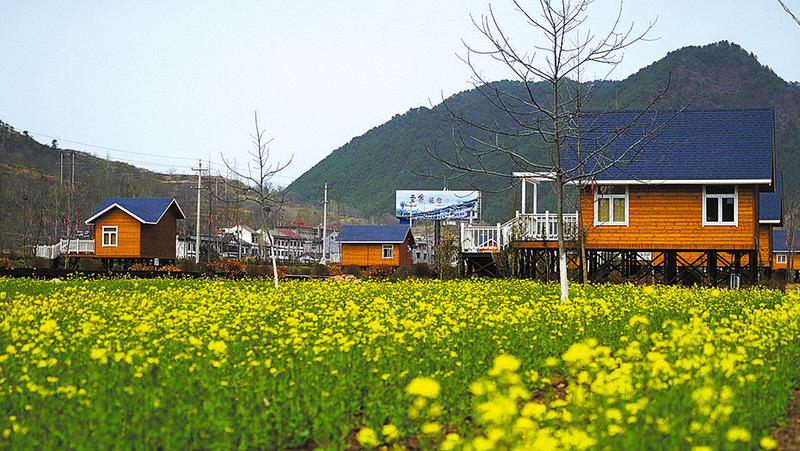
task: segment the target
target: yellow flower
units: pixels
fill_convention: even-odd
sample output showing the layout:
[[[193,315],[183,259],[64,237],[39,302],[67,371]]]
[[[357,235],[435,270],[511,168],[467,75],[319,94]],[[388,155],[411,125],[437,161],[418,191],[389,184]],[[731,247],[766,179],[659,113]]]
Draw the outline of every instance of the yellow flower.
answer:
[[[441,430],[441,425],[437,422],[429,422],[422,425],[421,432],[428,435],[429,435],[437,433]]]
[[[391,442],[397,440],[400,435],[400,431],[395,425],[391,424],[387,424],[382,427],[381,433],[385,438],[387,442]]]
[[[440,384],[432,378],[424,377],[417,377],[410,382],[406,388],[406,392],[411,395],[416,395],[431,399],[435,398],[439,395],[440,389]]]
[[[52,334],[58,328],[58,324],[55,320],[51,319],[44,321],[41,325],[39,329],[42,332],[46,334]]]
[[[225,342],[220,340],[220,341],[210,341],[207,347],[208,349],[216,354],[222,354],[226,353],[227,349],[227,346]]]
[[[746,442],[750,441],[751,437],[750,432],[746,429],[738,426],[729,429],[726,434],[726,439],[731,442],[741,441],[742,442]]]
[[[499,355],[494,359],[494,363],[492,369],[487,373],[491,376],[496,376],[504,372],[513,372],[517,370],[520,365],[520,361],[516,357],[509,355]]]
[[[104,364],[107,360],[106,353],[107,355],[108,350],[104,348],[94,348],[90,350],[90,357],[91,359],[100,361]]]
[[[356,435],[356,439],[362,446],[367,447],[375,447],[380,443],[378,437],[376,433],[373,429],[367,427],[363,427]]]
[[[765,449],[769,450],[774,449],[778,446],[776,440],[769,436],[764,436],[760,441],[760,446]]]

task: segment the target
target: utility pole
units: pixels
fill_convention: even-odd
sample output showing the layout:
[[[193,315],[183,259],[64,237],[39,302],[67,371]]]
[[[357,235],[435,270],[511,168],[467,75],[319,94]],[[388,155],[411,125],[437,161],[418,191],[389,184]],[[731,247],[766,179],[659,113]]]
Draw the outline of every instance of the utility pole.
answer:
[[[327,208],[328,200],[327,196],[328,192],[328,184],[326,181],[324,188],[323,214],[323,221],[322,244],[322,253],[321,264],[327,264],[326,254],[327,240]]]
[[[59,162],[60,170],[60,186],[62,190],[63,188],[63,168],[64,164],[63,159],[63,151],[60,152],[60,164]]]
[[[200,231],[200,216],[201,194],[201,175],[203,170],[202,165],[202,160],[198,160],[198,168],[191,168],[198,173],[197,188],[197,206],[196,229],[196,248],[195,263],[199,265],[200,257],[200,246],[201,242]]]
[[[71,186],[74,190],[74,185],[75,165],[75,152],[74,150],[70,153],[72,153],[72,157],[71,170],[72,168],[71,177]]]

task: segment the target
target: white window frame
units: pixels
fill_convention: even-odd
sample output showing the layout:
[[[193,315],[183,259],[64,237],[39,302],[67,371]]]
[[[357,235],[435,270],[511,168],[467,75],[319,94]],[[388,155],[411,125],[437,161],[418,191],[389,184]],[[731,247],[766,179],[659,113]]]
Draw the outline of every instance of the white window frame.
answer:
[[[624,194],[600,194],[601,188],[609,185],[599,185],[595,191],[594,200],[594,226],[629,226],[629,189],[628,184],[624,186],[625,190]],[[625,213],[623,222],[619,222],[613,221],[613,207],[614,199],[624,199],[625,203]],[[598,221],[599,198],[604,198],[609,199],[609,221]]]
[[[102,226],[101,243],[101,247],[118,247],[119,239],[118,226]],[[106,236],[114,236],[114,244],[107,244]],[[110,243],[110,237],[109,240]]]
[[[734,189],[734,194],[707,194],[706,189],[708,185],[703,185],[702,194],[702,226],[733,226],[738,227],[738,185],[733,185]],[[734,202],[734,221],[730,222],[722,222],[722,199],[733,196]],[[718,199],[717,206],[718,204],[718,218],[721,220],[717,222],[707,222],[707,199],[709,198]]]
[[[394,257],[394,245],[390,244],[383,244],[382,247],[382,258],[385,259],[393,259]],[[387,250],[389,251],[388,256],[387,255]]]
[[[775,263],[778,264],[788,264],[788,253],[782,252],[776,252],[775,255]]]

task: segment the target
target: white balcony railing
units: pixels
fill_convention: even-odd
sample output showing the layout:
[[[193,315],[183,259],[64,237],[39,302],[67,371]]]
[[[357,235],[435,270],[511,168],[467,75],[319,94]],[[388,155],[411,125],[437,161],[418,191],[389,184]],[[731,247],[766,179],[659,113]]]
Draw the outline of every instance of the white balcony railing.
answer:
[[[490,252],[499,250],[514,241],[556,241],[558,237],[558,224],[557,217],[554,213],[547,212],[534,214],[519,214],[511,220],[503,224],[489,225],[472,225],[462,224],[461,233],[462,252]],[[577,213],[564,214],[565,239],[573,239],[577,236],[578,226]]]
[[[94,240],[62,240],[53,245],[40,245],[36,246],[36,256],[49,259],[54,259],[63,254],[93,254],[95,251],[95,245]]]

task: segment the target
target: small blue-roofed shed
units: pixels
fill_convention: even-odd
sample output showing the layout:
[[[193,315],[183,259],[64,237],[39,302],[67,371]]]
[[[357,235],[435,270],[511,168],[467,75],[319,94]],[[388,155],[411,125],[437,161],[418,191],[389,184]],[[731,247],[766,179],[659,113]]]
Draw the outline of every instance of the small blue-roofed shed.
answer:
[[[409,225],[344,225],[340,231],[339,238],[341,245],[342,265],[356,265],[362,267],[385,266],[407,266],[411,264],[410,247],[414,245],[414,239]]]

